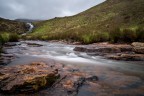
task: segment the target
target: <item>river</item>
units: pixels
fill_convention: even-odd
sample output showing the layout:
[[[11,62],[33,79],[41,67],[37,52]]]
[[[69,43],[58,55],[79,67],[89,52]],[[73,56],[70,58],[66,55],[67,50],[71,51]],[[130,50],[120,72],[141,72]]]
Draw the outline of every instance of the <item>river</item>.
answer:
[[[13,46],[5,49],[5,53],[13,54],[13,55],[17,57],[11,62],[7,65],[12,66],[22,64],[28,64],[32,62],[44,62],[48,63],[50,58],[53,62],[57,62],[62,63],[66,65],[71,65],[76,67],[85,72],[98,76],[99,80],[98,84],[102,85],[101,86],[97,86],[97,88],[89,88],[87,85],[83,86],[79,92],[78,96],[96,96],[95,94],[99,94],[97,96],[144,96],[143,92],[144,88],[144,62],[142,61],[118,61],[106,59],[100,56],[92,56],[85,54],[87,53],[73,51],[73,49],[77,46],[81,46],[79,45],[70,45],[62,43],[55,42],[51,43],[52,42],[34,41],[21,41],[16,43],[16,46]],[[33,46],[30,44],[34,44],[41,45],[43,46]],[[48,96],[45,93],[44,96]],[[108,94],[106,95],[101,95],[103,94]],[[41,93],[37,93],[37,95],[39,94]],[[112,95],[109,94],[114,94]]]

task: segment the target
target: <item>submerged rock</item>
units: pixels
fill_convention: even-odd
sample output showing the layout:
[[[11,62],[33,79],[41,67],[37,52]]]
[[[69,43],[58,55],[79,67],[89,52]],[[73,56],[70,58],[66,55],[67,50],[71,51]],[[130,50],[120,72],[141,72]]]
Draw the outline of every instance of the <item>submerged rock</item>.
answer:
[[[59,77],[58,71],[57,70],[53,68],[53,69],[48,66],[47,64],[43,63],[39,62],[41,63],[34,63],[27,65],[23,65],[12,67],[6,67],[1,69],[0,72],[0,91],[4,92],[5,93],[11,93],[28,92],[32,92],[40,90],[42,88],[46,87],[50,87]]]
[[[35,43],[28,43],[26,44],[30,47],[39,47],[43,46],[43,45]]]
[[[11,62],[11,61],[15,59],[15,56],[11,54],[5,54],[1,53],[0,56],[0,65],[2,66],[6,65]]]

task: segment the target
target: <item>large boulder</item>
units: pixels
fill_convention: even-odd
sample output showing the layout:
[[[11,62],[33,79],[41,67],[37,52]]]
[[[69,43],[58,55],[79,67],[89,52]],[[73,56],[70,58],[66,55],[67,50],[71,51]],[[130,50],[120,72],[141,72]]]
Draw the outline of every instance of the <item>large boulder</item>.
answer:
[[[135,43],[132,43],[133,49],[135,53],[144,54],[144,43],[137,42],[133,42]]]
[[[61,76],[58,74],[58,70],[47,65],[47,64],[41,62],[37,63],[32,63],[28,65],[20,65],[13,67],[5,67],[0,70],[0,91],[6,93],[11,93],[28,92],[34,92],[40,90],[42,88],[49,87]]]

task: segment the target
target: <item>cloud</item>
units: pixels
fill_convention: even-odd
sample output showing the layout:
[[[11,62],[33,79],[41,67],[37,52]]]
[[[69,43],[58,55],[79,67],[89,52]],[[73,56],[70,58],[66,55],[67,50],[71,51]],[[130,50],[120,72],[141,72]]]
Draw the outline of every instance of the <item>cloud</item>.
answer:
[[[0,17],[2,17],[12,19],[20,18],[37,19],[48,19],[52,18],[57,17],[69,16],[74,15],[85,10],[102,2],[106,0],[0,0]]]

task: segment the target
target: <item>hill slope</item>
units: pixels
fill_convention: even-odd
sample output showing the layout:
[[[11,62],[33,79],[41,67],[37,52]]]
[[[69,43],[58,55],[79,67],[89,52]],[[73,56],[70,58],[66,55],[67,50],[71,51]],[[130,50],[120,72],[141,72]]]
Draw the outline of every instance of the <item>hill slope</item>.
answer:
[[[101,41],[105,41],[110,40],[116,42],[120,39],[128,37],[130,42],[133,41],[143,41],[144,39],[144,32],[142,26],[144,26],[144,0],[108,0],[94,7],[74,16],[61,18],[56,18],[49,20],[41,22],[39,22],[35,24],[36,28],[33,33],[28,36],[27,37],[31,39],[39,39],[46,40],[57,39],[61,39],[81,41],[85,43],[91,43]],[[122,35],[121,38],[116,38],[121,35]],[[139,37],[137,36],[142,36],[138,40]],[[118,36],[114,36],[117,34],[118,32]],[[114,40],[117,39],[119,39],[118,40]],[[123,31],[125,32],[120,32]]]
[[[26,32],[27,28],[26,29],[26,24],[24,23],[19,22],[11,20],[0,18],[0,30],[1,34],[3,32],[14,32],[20,34]]]
[[[7,42],[14,42],[18,41],[19,37],[18,34],[21,34],[26,32],[27,31],[27,27],[25,23],[15,21],[6,19],[0,18],[0,51],[2,46],[2,45]]]

